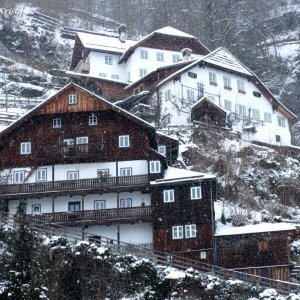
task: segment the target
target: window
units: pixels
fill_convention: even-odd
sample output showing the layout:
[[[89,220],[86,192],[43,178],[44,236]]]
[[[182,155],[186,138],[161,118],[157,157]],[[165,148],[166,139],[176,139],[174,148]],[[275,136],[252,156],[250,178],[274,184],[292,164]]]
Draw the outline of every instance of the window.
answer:
[[[120,136],[119,137],[119,147],[122,148],[129,147],[130,145],[129,135],[122,135]]]
[[[32,214],[40,214],[41,212],[41,204],[32,204]]]
[[[150,173],[160,173],[161,169],[160,161],[150,161]]]
[[[283,117],[277,116],[277,118],[278,126],[285,127],[285,118]]]
[[[174,54],[173,53],[172,58],[173,63],[176,63],[180,61],[180,55]]]
[[[164,59],[164,53],[158,52],[156,54],[157,61],[162,61],[163,63]]]
[[[206,259],[207,257],[206,251],[201,251],[200,254],[200,259]]]
[[[75,94],[72,94],[68,95],[68,100],[69,104],[76,104],[77,102],[77,95]]]
[[[143,59],[148,59],[148,51],[144,50],[140,50],[140,58]]]
[[[169,88],[165,93],[165,101],[170,101],[171,99],[171,91]]]
[[[74,145],[74,139],[64,139],[63,142],[64,145],[69,146]]]
[[[196,237],[196,225],[194,224],[190,225],[185,225],[185,238],[191,238]]]
[[[77,202],[69,202],[68,205],[68,211],[72,212],[76,212],[81,210],[81,205],[80,201],[75,201]]]
[[[183,239],[183,226],[173,226],[172,229],[172,235],[173,239]]]
[[[275,135],[275,139],[277,143],[280,143],[281,142],[281,138],[280,135]]]
[[[224,76],[223,78],[224,84],[224,88],[231,89],[231,78],[227,76]]]
[[[93,114],[89,116],[89,126],[92,126],[97,125],[97,116]]]
[[[61,128],[61,118],[54,118],[53,121],[53,128]]]
[[[47,169],[45,168],[40,168],[42,169],[37,169],[36,174],[36,181],[46,181],[47,179]]]
[[[270,113],[266,113],[265,111],[264,116],[264,121],[267,122],[272,123],[272,115]]]
[[[171,190],[164,190],[163,193],[164,201],[165,203],[174,202],[175,200],[174,194],[174,190],[173,189]]]
[[[21,171],[14,171],[13,176],[13,182],[16,183],[23,183],[25,179],[25,171],[23,170]]]
[[[115,74],[112,74],[111,77],[112,79],[119,80],[119,75]]]
[[[246,107],[243,105],[237,105],[237,113],[240,115],[246,116]]]
[[[197,186],[195,187],[191,187],[190,189],[191,195],[191,199],[194,200],[201,199],[202,197],[202,193],[201,186]]]
[[[131,176],[132,174],[132,168],[130,167],[126,167],[128,168],[120,168],[120,176]]]
[[[216,73],[212,72],[209,72],[209,83],[212,85],[217,85],[216,77]]]
[[[75,180],[79,179],[79,171],[68,171],[67,174],[67,179],[70,180]]]
[[[99,178],[108,177],[110,176],[109,169],[100,169],[98,170],[97,171],[97,177]]]
[[[245,84],[243,80],[237,80],[237,84],[238,92],[245,93]]]
[[[105,73],[99,73],[99,77],[102,78],[107,78],[107,74]]]
[[[227,110],[231,111],[232,110],[232,106],[231,101],[227,100],[224,100],[224,108]]]
[[[112,65],[113,64],[113,60],[112,56],[105,56],[105,64]]]
[[[252,118],[259,121],[260,119],[260,111],[256,109],[252,109]]]
[[[166,146],[164,145],[159,145],[158,148],[158,152],[163,155],[166,155]]]
[[[120,199],[120,208],[127,208],[132,207],[132,199],[130,198],[123,198],[125,199]]]
[[[104,200],[95,200],[94,203],[94,209],[96,210],[105,209],[106,207],[106,201]]]
[[[88,137],[77,137],[76,140],[76,144],[88,144]]]
[[[140,77],[144,77],[147,73],[147,69],[139,69],[139,75]]]
[[[31,154],[31,142],[22,142],[20,145],[20,153],[23,154]]]
[[[188,72],[188,76],[194,79],[198,78],[197,77],[197,74],[192,72]]]
[[[261,97],[261,93],[256,91],[253,91],[253,95],[256,97],[260,98]]]
[[[194,100],[194,91],[192,90],[187,89],[187,99],[190,100]]]

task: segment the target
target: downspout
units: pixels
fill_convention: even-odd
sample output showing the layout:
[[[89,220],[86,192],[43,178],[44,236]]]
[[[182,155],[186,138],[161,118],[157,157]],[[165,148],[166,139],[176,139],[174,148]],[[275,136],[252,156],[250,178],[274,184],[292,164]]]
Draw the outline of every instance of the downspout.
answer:
[[[210,189],[211,211],[212,229],[213,247],[213,265],[217,266],[217,250],[215,236],[215,223],[214,206],[214,200],[213,193],[212,180],[210,180]]]

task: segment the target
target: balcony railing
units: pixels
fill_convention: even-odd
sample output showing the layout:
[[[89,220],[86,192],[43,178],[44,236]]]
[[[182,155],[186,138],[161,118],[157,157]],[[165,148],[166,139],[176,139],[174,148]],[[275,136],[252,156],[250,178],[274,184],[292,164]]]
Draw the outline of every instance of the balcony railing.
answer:
[[[103,190],[118,188],[131,187],[146,186],[149,184],[149,180],[148,175],[137,175],[133,176],[115,177],[101,178],[97,178],[74,180],[55,181],[34,183],[12,184],[0,185],[0,197],[7,195],[29,194],[36,193],[59,192],[68,191],[73,192],[79,191],[98,190],[105,189]]]
[[[35,215],[29,215],[30,218],[35,220],[48,222],[55,223],[64,223],[89,222],[93,223],[102,224],[116,223],[117,219],[121,223],[126,221],[131,222],[135,220],[138,221],[151,221],[152,207],[150,206],[141,206],[143,207],[120,208],[95,210],[91,210],[74,212],[65,212],[47,213]]]

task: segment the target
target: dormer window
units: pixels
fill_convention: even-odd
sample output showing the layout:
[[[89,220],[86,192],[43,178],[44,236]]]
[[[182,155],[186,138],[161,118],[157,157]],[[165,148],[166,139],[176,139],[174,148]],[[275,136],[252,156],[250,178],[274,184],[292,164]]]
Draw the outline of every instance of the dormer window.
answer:
[[[69,104],[76,104],[77,102],[77,95],[75,94],[70,94],[68,97]]]
[[[148,59],[148,51],[144,50],[141,50],[140,53],[140,58],[143,59]]]

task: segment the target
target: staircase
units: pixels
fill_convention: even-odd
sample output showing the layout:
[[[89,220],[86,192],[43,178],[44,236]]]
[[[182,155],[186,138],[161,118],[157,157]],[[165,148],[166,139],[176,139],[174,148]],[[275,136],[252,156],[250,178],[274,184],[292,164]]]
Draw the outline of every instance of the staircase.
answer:
[[[108,248],[111,252],[122,256],[130,254],[140,258],[150,259],[156,264],[172,266],[179,269],[185,270],[189,268],[193,268],[203,274],[217,276],[226,279],[238,279],[255,285],[259,285],[264,288],[273,288],[283,294],[287,295],[292,291],[300,291],[300,284],[296,283],[280,281],[241,272],[224,268],[214,265],[207,264],[200,261],[190,259],[164,252],[159,252],[151,249],[151,245],[146,246],[127,243],[106,237],[101,236],[97,236],[83,229],[81,230],[55,224],[55,223],[39,221],[28,216],[26,218],[30,223],[32,229],[41,235],[57,235],[65,237],[69,242],[75,242],[83,240],[95,243],[96,245]],[[14,221],[14,216],[0,211],[0,222],[13,225]],[[300,270],[300,266],[296,266],[291,274],[296,274]]]

